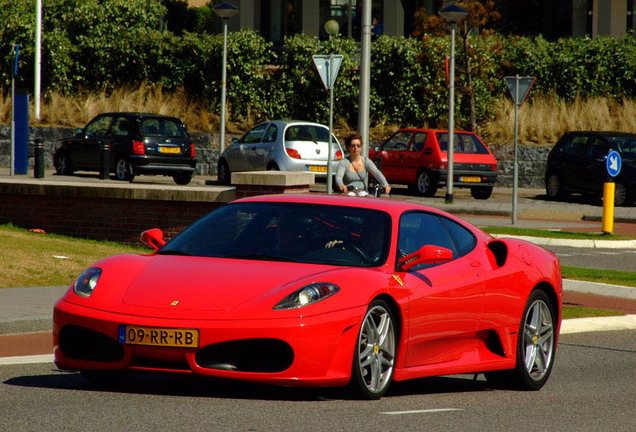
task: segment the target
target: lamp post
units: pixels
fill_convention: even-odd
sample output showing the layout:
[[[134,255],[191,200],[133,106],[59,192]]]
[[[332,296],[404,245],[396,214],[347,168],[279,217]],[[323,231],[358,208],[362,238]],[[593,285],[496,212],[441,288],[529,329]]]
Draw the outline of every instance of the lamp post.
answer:
[[[219,152],[222,153],[224,151],[225,135],[225,120],[226,88],[227,50],[227,20],[239,13],[239,8],[233,5],[226,3],[221,3],[213,8],[215,14],[222,18],[223,24],[223,48],[221,90],[221,111]]]
[[[451,47],[449,79],[449,116],[448,139],[448,147],[447,152],[448,158],[447,165],[447,191],[445,199],[446,203],[453,203],[453,185],[454,131],[454,91],[455,69],[455,34],[457,23],[468,15],[467,10],[457,5],[455,1],[447,1],[439,11],[440,15],[451,24]]]

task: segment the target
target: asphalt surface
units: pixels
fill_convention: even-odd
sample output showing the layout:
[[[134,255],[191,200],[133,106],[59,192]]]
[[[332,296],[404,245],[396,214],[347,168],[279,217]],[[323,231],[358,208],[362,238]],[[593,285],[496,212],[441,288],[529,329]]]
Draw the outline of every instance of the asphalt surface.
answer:
[[[444,188],[433,198],[416,197],[408,194],[406,187],[395,185],[390,199],[406,200],[431,206],[457,215],[477,226],[498,226],[574,232],[601,232],[602,205],[597,200],[574,196],[564,203],[544,200],[544,191],[539,189],[521,189],[517,191],[516,213],[513,224],[513,191],[509,188],[495,188],[493,196],[487,200],[474,200],[467,189],[455,189],[453,204],[445,203]],[[46,348],[50,354],[50,335],[53,305],[69,287],[46,287],[0,288],[0,357],[41,353]],[[625,287],[569,280],[564,280],[564,303],[616,310],[629,315],[619,317],[570,320],[563,325],[563,331],[569,332],[632,329],[636,328],[636,288]],[[613,233],[607,236],[607,240],[576,240],[525,238],[530,241],[548,248],[552,246],[622,250],[636,250],[636,241],[612,240],[614,234],[636,235],[636,206],[615,208]],[[92,175],[70,177],[55,176],[56,180],[75,182],[109,182],[113,180],[101,180]],[[173,184],[169,178],[146,176],[131,184],[143,187],[150,183],[164,183]],[[216,183],[214,177],[196,177],[190,185],[215,187]],[[312,192],[325,192],[325,183],[318,183],[312,187]],[[7,176],[6,169],[0,169],[0,177]],[[49,347],[41,344],[47,338]]]

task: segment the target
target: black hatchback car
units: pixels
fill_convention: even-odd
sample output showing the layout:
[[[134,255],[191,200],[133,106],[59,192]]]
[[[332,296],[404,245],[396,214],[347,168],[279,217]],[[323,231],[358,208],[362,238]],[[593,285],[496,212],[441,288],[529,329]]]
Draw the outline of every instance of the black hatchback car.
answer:
[[[103,146],[109,146],[110,170],[120,180],[132,181],[136,174],[151,174],[172,176],[176,183],[182,185],[188,184],[194,175],[196,166],[195,149],[184,125],[178,118],[155,114],[127,113],[103,113],[92,119],[85,128],[76,130],[76,135],[57,144],[54,156],[54,163],[57,173],[63,175],[70,175],[79,170],[100,171],[100,153]]]
[[[609,180],[606,165],[606,157],[611,149],[621,154],[622,166],[621,171],[613,180],[615,184],[615,205],[620,206],[630,205],[636,195],[636,134],[617,132],[602,132],[580,131],[578,132],[566,132],[549,153],[545,176],[546,193],[549,199],[557,199],[571,192],[602,196],[603,190],[603,183]]]

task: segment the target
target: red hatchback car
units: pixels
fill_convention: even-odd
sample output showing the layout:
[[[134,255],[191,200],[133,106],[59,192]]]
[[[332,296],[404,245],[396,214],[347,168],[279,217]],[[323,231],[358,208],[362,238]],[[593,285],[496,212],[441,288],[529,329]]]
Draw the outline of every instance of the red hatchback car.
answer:
[[[449,136],[447,130],[422,129],[409,129],[399,129],[380,146],[370,152],[369,157],[375,162],[389,182],[407,184],[415,192],[423,196],[434,196],[440,186],[445,186],[447,177],[448,159],[447,153]],[[454,133],[454,159],[453,175],[455,187],[470,187],[473,198],[486,199],[490,197],[497,178],[497,162],[493,155],[476,133],[463,131]]]

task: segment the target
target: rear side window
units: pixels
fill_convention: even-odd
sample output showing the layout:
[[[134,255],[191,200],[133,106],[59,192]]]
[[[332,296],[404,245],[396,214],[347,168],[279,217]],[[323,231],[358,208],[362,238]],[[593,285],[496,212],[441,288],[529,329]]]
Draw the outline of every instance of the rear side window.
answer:
[[[406,151],[413,132],[409,131],[405,131],[403,132],[398,132],[386,141],[381,150],[388,151]]]
[[[568,138],[563,144],[561,148],[563,153],[572,155],[583,156],[585,155],[587,138],[586,136],[575,135]]]

